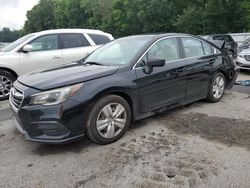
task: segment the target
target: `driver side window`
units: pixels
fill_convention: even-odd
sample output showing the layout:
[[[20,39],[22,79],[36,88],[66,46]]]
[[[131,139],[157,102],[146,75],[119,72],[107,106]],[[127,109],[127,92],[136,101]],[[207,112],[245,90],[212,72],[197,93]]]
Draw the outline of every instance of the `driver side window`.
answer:
[[[58,36],[56,35],[45,35],[47,36],[43,36],[36,39],[31,42],[30,44],[33,48],[32,52],[33,51],[46,51],[59,49],[58,42]]]
[[[141,67],[146,66],[148,59],[153,58],[160,58],[165,59],[166,63],[172,61],[179,59],[180,59],[179,47],[178,46],[177,38],[166,38],[168,39],[164,39],[158,42],[153,46],[151,48],[144,57],[140,61],[138,66]]]

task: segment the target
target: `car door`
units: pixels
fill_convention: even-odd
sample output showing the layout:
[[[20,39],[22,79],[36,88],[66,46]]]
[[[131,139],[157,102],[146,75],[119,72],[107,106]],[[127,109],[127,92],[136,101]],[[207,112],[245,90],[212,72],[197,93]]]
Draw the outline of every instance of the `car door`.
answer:
[[[32,51],[28,52],[21,52],[20,55],[20,61],[22,72],[23,74],[34,71],[38,69],[41,69],[50,67],[62,64],[63,60],[62,59],[62,52],[60,48],[58,37],[58,35],[54,34],[49,35],[41,36],[33,40],[29,43],[32,47]]]
[[[99,47],[95,46],[92,46],[90,43],[83,34],[84,33],[66,33],[60,35],[60,39],[62,47],[63,61],[64,63],[68,63],[82,59],[88,55],[90,53],[97,48]]]
[[[186,65],[185,60],[180,59],[180,51],[178,43],[177,38],[167,38],[159,41],[151,47],[149,51],[144,55],[137,65],[135,69],[137,78],[138,93],[141,105],[142,113],[166,106],[175,105],[181,103],[185,96],[186,87],[185,68]],[[147,66],[148,59],[156,57],[165,59],[166,63],[164,67],[155,67],[150,70]]]
[[[217,59],[217,55],[214,53],[215,49],[207,43],[201,40],[195,38],[189,37],[182,37],[181,40],[183,51],[183,53],[187,63],[186,69],[187,79],[187,83],[186,100],[194,101],[195,100],[206,97],[207,96],[208,88],[210,80],[210,75],[213,68],[213,66]]]

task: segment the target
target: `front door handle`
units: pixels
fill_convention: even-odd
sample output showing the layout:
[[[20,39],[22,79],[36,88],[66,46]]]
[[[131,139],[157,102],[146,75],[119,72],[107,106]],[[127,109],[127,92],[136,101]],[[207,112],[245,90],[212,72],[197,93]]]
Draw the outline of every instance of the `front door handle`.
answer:
[[[51,59],[60,59],[62,57],[58,56],[55,56]]]

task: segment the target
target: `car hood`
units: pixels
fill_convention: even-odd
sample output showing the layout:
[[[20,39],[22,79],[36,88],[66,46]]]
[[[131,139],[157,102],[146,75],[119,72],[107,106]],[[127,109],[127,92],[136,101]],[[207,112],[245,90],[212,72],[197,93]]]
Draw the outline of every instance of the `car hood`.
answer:
[[[24,75],[18,78],[18,81],[23,84],[30,87],[37,89],[42,90],[42,91],[52,89],[83,82],[95,79],[102,77],[108,76],[116,72],[119,68],[120,67],[110,66],[89,65],[81,64],[76,62],[74,63],[68,64],[61,66],[55,67],[51,69],[43,70]]]
[[[245,54],[250,54],[250,48],[246,49],[245,49],[240,53]]]

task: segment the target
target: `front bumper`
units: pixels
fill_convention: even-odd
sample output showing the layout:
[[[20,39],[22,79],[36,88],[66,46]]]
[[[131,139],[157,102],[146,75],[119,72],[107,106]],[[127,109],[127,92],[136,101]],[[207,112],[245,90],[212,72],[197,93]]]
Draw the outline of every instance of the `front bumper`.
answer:
[[[13,86],[24,92],[24,99],[21,106],[17,111],[11,104],[10,106],[12,110],[14,117],[13,119],[17,129],[23,134],[24,134],[26,139],[32,141],[44,143],[57,144],[62,144],[72,142],[81,139],[85,138],[85,121],[86,117],[84,116],[85,112],[86,106],[79,102],[71,99],[62,104],[51,106],[33,105],[29,105],[29,98],[30,94],[37,91],[31,88],[25,88],[25,86],[15,83]]]
[[[45,136],[41,136],[38,138],[34,138],[30,136],[29,135],[23,128],[16,119],[17,118],[13,117],[13,122],[19,132],[25,136],[25,139],[30,141],[42,143],[53,144],[64,144],[73,142],[79,140],[83,140],[81,139],[85,138],[85,134],[80,135],[72,137],[70,137],[62,139],[48,138],[48,136],[44,135]]]
[[[250,70],[250,61],[245,60],[245,59],[238,56],[236,61],[236,65],[237,69],[241,69]]]

